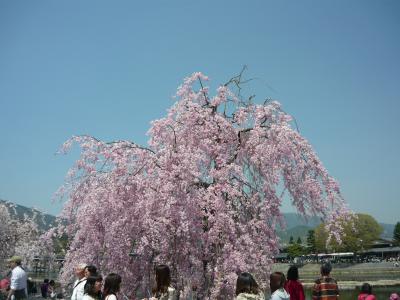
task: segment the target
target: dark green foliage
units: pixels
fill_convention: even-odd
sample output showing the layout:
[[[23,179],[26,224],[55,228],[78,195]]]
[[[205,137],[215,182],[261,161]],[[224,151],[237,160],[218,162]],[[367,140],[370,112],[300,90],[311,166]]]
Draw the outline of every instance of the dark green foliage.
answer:
[[[293,243],[288,246],[286,250],[288,254],[289,257],[292,258],[298,257],[305,254],[305,250],[301,245],[297,243]]]
[[[307,236],[307,249],[308,253],[315,253],[316,251],[315,233],[315,231],[313,230],[309,230]]]
[[[393,234],[393,238],[394,242],[396,245],[400,245],[400,222],[397,222],[394,229]]]
[[[373,246],[373,242],[380,238],[383,229],[372,216],[365,214],[356,214],[356,218],[351,222],[343,222],[344,234],[342,237],[342,243],[338,243],[333,237],[327,249],[326,243],[328,236],[328,234],[325,229],[323,224],[319,225],[315,230],[315,235],[316,247],[319,252],[353,252],[357,253]]]

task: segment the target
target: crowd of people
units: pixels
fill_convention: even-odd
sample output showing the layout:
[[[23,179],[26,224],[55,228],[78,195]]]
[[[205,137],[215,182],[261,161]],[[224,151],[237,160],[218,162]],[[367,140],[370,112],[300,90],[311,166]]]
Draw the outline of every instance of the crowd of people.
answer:
[[[72,287],[72,291],[71,300],[118,300],[117,296],[120,290],[122,280],[120,275],[113,273],[108,274],[104,279],[95,266],[84,264],[78,264],[75,269],[76,280]],[[286,276],[281,272],[273,272],[270,276],[270,300],[306,300],[303,284],[299,281],[299,274],[297,266],[290,266]],[[13,256],[8,261],[11,271],[10,279],[4,279],[0,281],[0,290],[4,300],[23,300],[27,299],[28,293],[28,279],[25,271],[21,264],[22,260],[21,257]],[[173,286],[171,282],[171,272],[168,266],[164,264],[155,266],[155,286],[144,300],[178,300],[180,293]],[[328,261],[321,265],[320,271],[321,275],[315,282],[312,291],[312,300],[336,300],[340,298],[338,285],[335,279],[330,276],[332,266]],[[252,274],[246,272],[239,274],[236,283],[235,300],[264,300],[266,298]],[[63,298],[62,294],[56,292],[56,284],[54,280],[45,279],[41,285],[41,294],[44,299],[48,298],[52,299]],[[360,293],[357,300],[377,300],[376,296],[372,293],[372,286],[365,282],[361,287]],[[400,300],[400,298],[395,292],[390,296],[390,300]],[[197,299],[195,295],[192,299]]]
[[[106,276],[104,280],[104,286],[103,283],[103,279],[101,275],[97,273],[96,266],[81,264],[75,268],[75,274],[77,278],[73,286],[71,300],[117,300],[117,295],[120,289],[121,281],[121,276],[115,273],[111,273]],[[156,284],[149,298],[144,298],[144,300],[151,300],[155,299],[166,300],[173,300],[178,299],[178,294],[171,284],[171,276],[169,267],[165,265],[159,265],[155,267]]]
[[[282,272],[275,272],[271,274],[270,279],[271,300],[306,300],[303,284],[299,280],[299,274],[297,266],[290,266],[287,272],[287,279]],[[330,276],[332,270],[332,266],[328,261],[322,264],[320,271],[321,277],[315,280],[313,287],[311,296],[312,300],[336,300],[340,299],[340,295],[338,285],[336,280]],[[236,300],[261,300],[266,299],[264,295],[259,289],[257,283],[251,274],[247,273],[242,273],[238,276],[236,288]],[[361,287],[357,300],[378,300],[372,291],[372,286],[365,282]],[[396,293],[391,293],[389,300],[400,300],[400,296]]]

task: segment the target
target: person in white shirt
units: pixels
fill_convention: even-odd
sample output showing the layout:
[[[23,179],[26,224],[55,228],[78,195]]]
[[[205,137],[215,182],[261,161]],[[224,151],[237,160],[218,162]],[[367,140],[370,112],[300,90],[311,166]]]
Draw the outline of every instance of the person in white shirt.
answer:
[[[87,277],[87,279],[84,288],[84,295],[82,299],[83,300],[100,300],[101,296],[102,280],[102,276],[100,275],[94,275]]]
[[[86,264],[80,264],[76,266],[75,271],[75,275],[77,276],[77,280],[74,282],[72,296],[71,295],[71,300],[82,300],[84,293],[84,287],[86,282],[86,278],[84,272],[85,272]]]
[[[25,271],[21,266],[22,258],[18,256],[14,256],[9,259],[8,260],[9,265],[12,270],[10,288],[10,290],[7,297],[7,300],[11,300],[11,298],[13,295],[15,300],[26,299],[27,297],[27,275]]]

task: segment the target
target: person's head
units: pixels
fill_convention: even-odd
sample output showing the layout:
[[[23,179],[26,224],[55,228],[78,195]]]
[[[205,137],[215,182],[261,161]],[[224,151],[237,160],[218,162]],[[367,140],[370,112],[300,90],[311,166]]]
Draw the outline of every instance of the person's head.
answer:
[[[44,283],[49,283],[49,279],[45,278],[47,279],[44,279]]]
[[[361,292],[367,294],[371,294],[372,292],[372,288],[370,284],[366,283],[364,283],[361,287]]]
[[[89,265],[85,267],[84,271],[84,275],[87,279],[89,277],[97,274],[97,269],[96,267],[92,265]]]
[[[295,266],[290,266],[290,267],[287,272],[287,280],[298,280],[299,278],[298,268]]]
[[[10,280],[7,278],[3,278],[5,279],[0,280],[0,290],[2,289],[7,290],[8,290],[8,289],[10,285]]]
[[[400,298],[398,294],[396,293],[392,293],[390,296],[389,300],[399,300]]]
[[[322,264],[321,267],[320,271],[322,276],[329,276],[332,269],[332,267],[330,263],[328,262],[326,262]]]
[[[75,267],[75,275],[80,279],[84,277],[85,277],[85,272],[86,264],[81,263],[79,264]]]
[[[163,293],[167,291],[171,283],[171,279],[170,270],[168,266],[166,265],[159,265],[155,267],[156,285],[156,292],[159,293],[159,292]]]
[[[54,280],[50,280],[49,282],[49,286],[50,285],[54,287],[55,285],[55,281]]]
[[[272,293],[281,288],[283,288],[285,283],[286,279],[283,273],[281,272],[275,272],[270,275],[270,285],[271,293]]]
[[[244,272],[238,276],[236,286],[236,295],[239,295],[240,293],[257,294],[258,294],[259,290],[258,289],[258,285],[254,278],[250,273]]]
[[[120,288],[121,280],[121,276],[117,274],[113,273],[111,273],[107,275],[105,279],[103,292],[104,296],[110,295],[112,294],[116,295],[119,292]]]
[[[102,284],[102,277],[99,275],[95,275],[93,276],[89,276],[86,281],[84,288],[84,294],[86,294],[94,298],[98,298],[101,290]]]
[[[14,269],[16,266],[20,266],[22,263],[22,258],[19,256],[12,256],[11,258],[7,260],[8,263],[11,269]]]

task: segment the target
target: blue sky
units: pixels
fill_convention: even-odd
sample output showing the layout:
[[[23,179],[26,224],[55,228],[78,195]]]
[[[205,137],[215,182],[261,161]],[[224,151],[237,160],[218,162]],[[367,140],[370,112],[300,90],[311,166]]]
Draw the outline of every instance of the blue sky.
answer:
[[[248,66],[247,76],[260,78],[248,86],[248,93],[256,93],[259,98],[271,97],[280,101],[286,111],[296,118],[301,132],[311,143],[332,175],[340,182],[344,196],[353,210],[373,214],[380,222],[399,222],[400,144],[399,138],[400,88],[400,1],[132,1],[0,1],[0,197],[27,206],[33,206],[55,214],[60,210],[60,204],[51,204],[51,196],[61,184],[68,169],[77,155],[76,151],[68,156],[55,156],[55,152],[64,141],[74,134],[89,134],[105,140],[128,139],[145,144],[150,121],[162,117],[173,102],[171,98],[183,78],[197,70],[210,76],[212,88],[239,72],[244,63]]]

